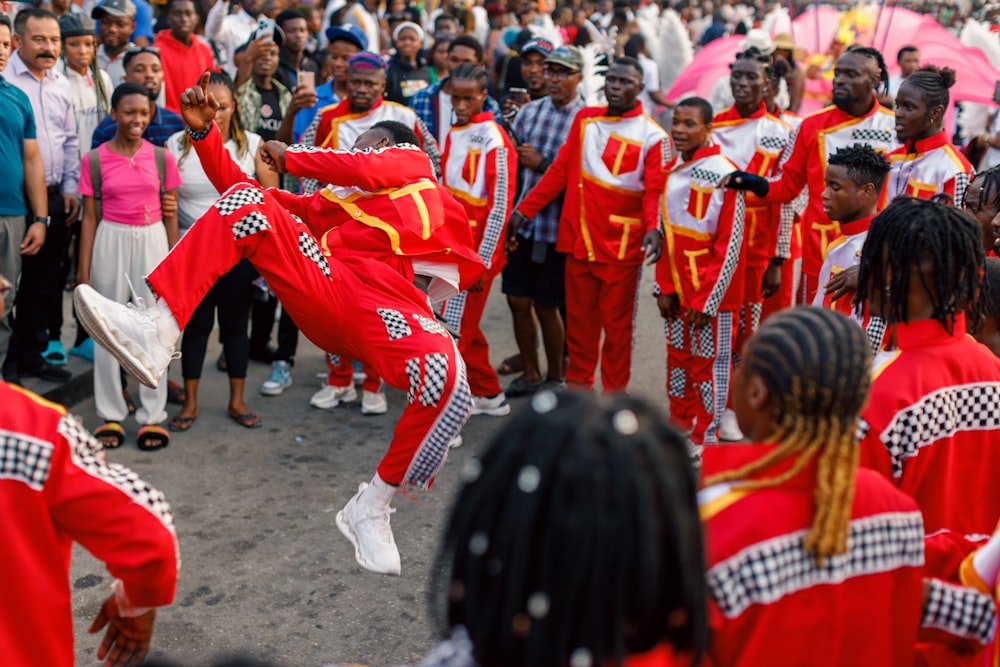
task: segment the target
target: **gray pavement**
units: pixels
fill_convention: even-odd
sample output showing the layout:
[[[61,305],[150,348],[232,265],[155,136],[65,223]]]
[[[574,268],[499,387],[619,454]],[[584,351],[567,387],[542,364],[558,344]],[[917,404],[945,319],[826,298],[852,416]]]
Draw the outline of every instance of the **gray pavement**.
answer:
[[[441,529],[457,487],[460,466],[484,446],[506,418],[474,416],[463,431],[464,445],[453,451],[433,490],[408,499],[397,496],[392,524],[402,558],[402,577],[371,574],[357,566],[350,543],[338,532],[333,517],[356,491],[358,483],[370,479],[385,449],[406,396],[390,388],[388,415],[362,416],[358,404],[321,412],[308,405],[309,396],[321,386],[316,374],[325,370],[321,351],[302,338],[293,374],[295,384],[278,397],[262,397],[256,392],[270,368],[251,362],[246,403],[261,414],[264,427],[247,431],[225,415],[229,384],[213,364],[220,348],[213,335],[202,380],[200,415],[189,432],[174,434],[171,446],[158,452],[142,453],[134,445],[135,421],[125,423],[129,438],[123,448],[108,452],[108,459],[128,466],[165,493],[173,508],[182,560],[175,603],[159,612],[151,655],[197,666],[222,653],[240,651],[287,666],[316,667],[329,662],[389,665],[415,662],[434,644],[436,635],[428,605],[429,578]],[[661,322],[649,291],[653,271],[646,269],[642,286],[630,392],[664,406],[665,349]],[[79,547],[74,550],[71,577],[77,665],[95,665],[100,636],[85,633],[108,591],[111,578],[101,564]],[[497,281],[483,322],[495,364],[515,351],[508,310]],[[72,408],[91,429],[98,424],[92,398]],[[523,409],[527,399],[511,400],[515,411]],[[179,367],[170,369],[173,379],[179,380]]]

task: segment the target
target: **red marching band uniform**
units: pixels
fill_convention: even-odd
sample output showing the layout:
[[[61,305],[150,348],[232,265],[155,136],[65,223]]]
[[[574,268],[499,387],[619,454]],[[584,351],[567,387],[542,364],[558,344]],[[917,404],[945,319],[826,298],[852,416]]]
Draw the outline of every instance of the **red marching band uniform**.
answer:
[[[586,107],[576,115],[565,143],[544,175],[516,208],[528,220],[557,197],[564,196],[556,249],[566,254],[566,331],[569,360],[566,377],[569,386],[588,390],[594,386],[596,369],[600,360],[602,385],[605,393],[626,391],[630,376],[637,287],[644,254],[642,243],[645,233],[659,229],[658,208],[662,168],[672,155],[672,144],[660,126],[643,113],[640,105],[620,116],[607,116],[607,107]]]
[[[452,127],[447,136],[442,161],[442,183],[458,200],[464,208],[473,239],[473,244],[486,268],[481,289],[462,292],[445,303],[441,311],[444,319],[459,332],[459,348],[467,365],[470,388],[473,396],[492,397],[502,392],[499,380],[490,362],[488,342],[479,326],[494,278],[499,274],[506,260],[504,248],[504,230],[513,207],[516,191],[517,155],[507,135],[493,119],[493,112],[484,112],[471,117],[468,125]]]
[[[887,156],[891,166],[883,191],[883,208],[897,196],[907,196],[922,199],[930,199],[937,195],[946,195],[952,204],[959,207],[963,206],[965,192],[974,175],[974,169],[965,156],[949,142],[946,133],[943,131],[925,139],[907,143],[893,151]]]
[[[719,422],[728,398],[735,330],[733,326],[744,300],[744,273],[742,263],[744,231],[744,198],[742,192],[716,187],[722,177],[737,169],[722,153],[718,145],[698,149],[687,163],[677,155],[666,165],[662,212],[666,242],[663,254],[656,267],[655,294],[677,294],[682,310],[681,316],[665,322],[667,345],[667,388],[671,420],[684,430],[692,430],[691,441],[697,445],[717,443]],[[713,321],[701,328],[695,328],[690,321],[690,310],[710,315]]]

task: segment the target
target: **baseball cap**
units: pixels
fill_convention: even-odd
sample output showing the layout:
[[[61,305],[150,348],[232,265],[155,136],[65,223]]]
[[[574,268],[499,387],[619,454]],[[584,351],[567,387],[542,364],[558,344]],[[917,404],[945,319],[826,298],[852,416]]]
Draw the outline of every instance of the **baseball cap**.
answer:
[[[91,36],[95,34],[95,25],[91,19],[82,15],[68,13],[59,17],[60,32],[62,39],[85,36]]]
[[[548,64],[560,66],[574,72],[582,72],[583,58],[581,51],[576,46],[560,46],[552,51],[544,60],[544,64]]]
[[[740,43],[740,50],[744,51],[750,48],[755,48],[764,55],[772,55],[775,49],[775,45],[770,36],[766,31],[759,29],[751,29]]]
[[[355,44],[360,50],[365,51],[368,47],[368,41],[364,31],[355,25],[345,24],[345,25],[330,27],[326,29],[325,34],[329,43],[339,40],[346,41]]]
[[[532,51],[538,52],[547,58],[553,50],[553,44],[547,40],[540,38],[533,38],[523,44],[520,49],[519,55],[523,56]]]
[[[95,19],[99,19],[106,15],[111,17],[122,18],[135,18],[136,14],[136,9],[134,4],[129,0],[104,0],[91,11],[91,18]]]

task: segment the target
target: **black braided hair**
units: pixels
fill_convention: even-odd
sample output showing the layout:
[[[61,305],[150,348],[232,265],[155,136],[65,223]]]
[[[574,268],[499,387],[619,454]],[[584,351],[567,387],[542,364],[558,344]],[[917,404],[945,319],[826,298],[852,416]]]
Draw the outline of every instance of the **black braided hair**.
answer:
[[[486,667],[523,667],[574,664],[573,658],[587,657],[592,665],[619,665],[626,654],[644,651],[666,641],[677,649],[700,655],[707,641],[706,600],[702,538],[696,499],[696,483],[685,440],[666,423],[658,407],[624,395],[601,397],[581,394],[543,392],[533,397],[530,408],[508,421],[479,459],[468,461],[462,473],[464,483],[454,502],[432,577],[432,613],[444,634],[461,625],[468,632],[477,664]]]
[[[905,85],[914,87],[921,91],[928,107],[941,106],[947,108],[950,98],[948,90],[956,83],[956,72],[950,68],[940,68],[934,65],[926,65],[904,79]]]
[[[889,163],[884,156],[869,145],[856,143],[852,146],[840,148],[828,158],[828,165],[846,167],[850,178],[858,185],[862,185],[870,183],[874,184],[876,193],[880,192],[886,177],[891,168]]]
[[[990,207],[996,211],[1000,211],[1000,165],[977,173],[966,189],[962,204],[962,208],[972,208],[979,209]],[[980,191],[976,202],[968,201],[968,194],[974,183],[980,183]]]
[[[473,81],[479,86],[480,90],[486,90],[488,85],[488,76],[484,67],[480,64],[468,63],[462,63],[449,72],[449,78],[453,80]]]
[[[993,317],[1000,324],[1000,258],[991,256],[985,259],[983,288],[980,298],[984,317]]]
[[[755,47],[751,47],[736,54],[734,61],[730,66],[731,70],[736,61],[747,60],[762,64],[762,73],[765,78],[770,77],[770,69],[773,64],[773,60],[772,56],[763,54],[760,50]]]
[[[952,333],[958,313],[968,312],[971,322],[979,322],[982,307],[978,298],[981,287],[984,258],[981,227],[968,212],[953,206],[907,197],[898,197],[873,220],[861,255],[858,278],[857,305],[859,314],[865,303],[881,307],[882,315],[889,325],[909,322],[908,299],[912,274],[916,274],[933,309],[932,317],[948,331]]]
[[[881,52],[873,48],[856,45],[852,45],[846,51],[846,53],[855,53],[869,58],[875,60],[879,69],[879,76],[880,84],[875,92],[880,95],[887,95],[889,90],[889,77],[887,67]]]

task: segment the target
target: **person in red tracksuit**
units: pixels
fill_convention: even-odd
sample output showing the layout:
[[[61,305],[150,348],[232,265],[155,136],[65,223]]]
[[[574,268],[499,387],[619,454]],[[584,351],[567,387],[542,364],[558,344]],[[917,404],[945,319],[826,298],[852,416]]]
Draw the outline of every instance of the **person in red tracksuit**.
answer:
[[[710,140],[712,113],[710,103],[700,98],[686,98],[676,106],[670,134],[678,153],[664,168],[665,183],[656,184],[662,193],[666,248],[656,268],[656,282],[654,290],[667,334],[667,387],[672,421],[680,428],[691,433],[691,441],[697,446],[718,443],[718,428],[728,400],[735,329],[734,324],[744,300],[744,193],[715,187],[722,177],[736,168]]]
[[[488,342],[479,326],[494,278],[499,275],[506,259],[503,240],[505,226],[513,205],[516,189],[517,155],[507,135],[493,119],[493,113],[483,111],[487,93],[487,73],[480,65],[462,64],[450,73],[451,96],[456,122],[447,134],[442,161],[442,183],[459,201],[465,209],[472,231],[475,246],[487,270],[480,282],[445,303],[441,312],[444,318],[459,335],[459,349],[467,364],[469,383],[474,399],[473,414],[500,416],[509,414],[510,408],[490,360]]]
[[[699,506],[705,532],[710,640],[705,662],[709,667],[759,666],[870,667],[913,667],[919,642],[932,644],[956,656],[982,652],[996,631],[996,610],[991,596],[939,578],[925,566],[924,524],[917,503],[875,472],[858,467],[858,419],[871,385],[871,350],[864,333],[854,322],[831,310],[801,306],[772,315],[749,342],[733,379],[733,404],[742,430],[753,444],[721,445],[704,449]]]
[[[545,174],[517,207],[510,220],[516,231],[558,196],[564,198],[556,249],[566,254],[566,330],[569,361],[565,377],[570,388],[586,390],[592,389],[599,361],[603,390],[607,393],[626,391],[630,376],[637,288],[642,261],[655,262],[660,256],[662,236],[658,207],[660,190],[655,185],[672,153],[671,142],[659,125],[646,115],[636,98],[642,87],[642,67],[630,57],[617,58],[606,73],[605,94],[609,106],[584,108],[576,115],[566,142]]]
[[[146,279],[158,299],[148,308],[139,302],[131,309],[102,298],[84,285],[74,295],[78,312],[96,341],[107,347],[141,382],[154,385],[160,382],[182,327],[213,282],[241,258],[247,258],[266,279],[308,337],[323,349],[369,361],[388,384],[408,391],[408,399],[387,452],[370,484],[364,484],[337,516],[338,527],[354,546],[357,563],[374,572],[400,574],[400,558],[389,523],[391,500],[399,486],[428,488],[445,460],[449,445],[471,413],[472,405],[464,364],[453,339],[435,318],[425,293],[413,284],[413,258],[426,252],[450,255],[433,236],[445,219],[436,183],[405,180],[429,170],[427,158],[416,147],[361,151],[332,157],[354,164],[352,188],[329,188],[306,198],[250,184],[224,151],[213,119],[218,105],[206,92],[207,76],[199,87],[187,90],[181,99],[192,142],[210,179],[224,195]],[[372,233],[355,226],[350,232],[385,246],[384,235],[391,237],[392,247],[379,262],[362,252],[342,251],[326,256],[321,248],[322,238],[331,227],[329,216],[339,210],[339,220],[355,218]],[[305,148],[271,155],[271,161],[309,160],[318,149]],[[392,160],[405,154],[419,155],[424,168],[407,173],[407,160]],[[466,273],[467,280],[479,280],[481,269]],[[386,187],[387,174],[398,178],[396,186]],[[457,283],[462,263],[454,268]]]

